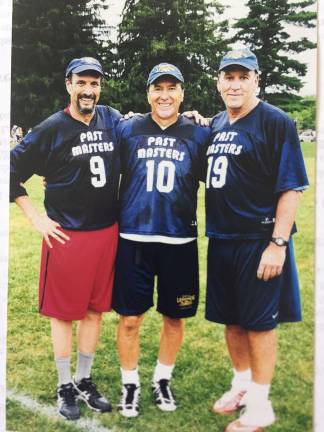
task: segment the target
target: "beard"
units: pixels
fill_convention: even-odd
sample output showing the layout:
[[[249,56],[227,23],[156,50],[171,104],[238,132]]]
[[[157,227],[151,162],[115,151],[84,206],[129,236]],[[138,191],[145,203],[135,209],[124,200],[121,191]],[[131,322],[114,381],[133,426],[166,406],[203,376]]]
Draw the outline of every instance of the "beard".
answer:
[[[96,99],[95,96],[91,96],[80,95],[77,99],[77,103],[78,109],[81,114],[92,114],[94,111],[96,103]],[[80,104],[82,104],[81,99],[83,99],[92,100],[93,102],[92,106],[88,106],[84,107]]]

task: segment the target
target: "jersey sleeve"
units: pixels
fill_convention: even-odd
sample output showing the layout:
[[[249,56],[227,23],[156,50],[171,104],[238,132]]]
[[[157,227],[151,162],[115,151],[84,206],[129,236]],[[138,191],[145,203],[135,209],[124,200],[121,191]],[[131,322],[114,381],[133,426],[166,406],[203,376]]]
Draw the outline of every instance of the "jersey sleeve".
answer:
[[[210,127],[204,127],[202,130],[200,144],[199,142],[198,161],[198,177],[199,181],[201,181],[205,183],[206,179],[207,165],[207,161],[206,154],[211,134],[211,130]]]
[[[275,187],[275,192],[278,193],[295,189],[304,188],[309,184],[307,176],[299,139],[294,122],[289,118],[287,116],[277,129],[275,135],[275,144],[276,154],[280,157],[277,161],[278,166],[277,177]]]
[[[111,115],[111,118],[113,123],[113,127],[116,128],[117,128],[118,125],[121,118],[123,117],[121,113],[117,110],[109,106],[107,107]]]
[[[21,184],[28,180],[33,174],[44,175],[44,161],[42,157],[40,146],[43,138],[42,133],[39,132],[36,127],[34,132],[31,132],[25,136],[23,140],[11,151],[10,156],[10,202],[14,202],[17,197],[21,196],[28,195],[26,189]]]
[[[131,119],[127,120],[121,119],[118,124],[116,130],[116,137],[119,148],[120,149],[121,173],[122,175],[125,171],[125,161],[127,153],[126,145],[125,142],[125,138],[127,135],[127,129],[129,128],[129,124],[132,120]]]

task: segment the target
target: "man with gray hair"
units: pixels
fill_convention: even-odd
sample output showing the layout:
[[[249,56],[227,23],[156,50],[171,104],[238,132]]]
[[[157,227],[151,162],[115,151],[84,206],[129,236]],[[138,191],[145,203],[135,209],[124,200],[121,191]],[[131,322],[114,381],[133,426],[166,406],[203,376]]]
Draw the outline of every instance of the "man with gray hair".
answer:
[[[256,56],[246,48],[229,52],[222,58],[219,68],[217,87],[227,110],[216,115],[211,122],[211,137],[207,152],[206,205],[206,231],[209,238],[206,313],[206,319],[225,325],[225,336],[234,371],[231,387],[213,406],[213,412],[221,414],[232,413],[244,405],[245,409],[239,419],[229,424],[226,431],[256,432],[273,423],[275,419],[269,394],[276,361],[277,340],[275,328],[278,323],[300,321],[301,315],[298,280],[291,235],[297,231],[294,222],[301,191],[307,187],[308,182],[298,137],[294,122],[281,110],[257,98],[259,67]]]

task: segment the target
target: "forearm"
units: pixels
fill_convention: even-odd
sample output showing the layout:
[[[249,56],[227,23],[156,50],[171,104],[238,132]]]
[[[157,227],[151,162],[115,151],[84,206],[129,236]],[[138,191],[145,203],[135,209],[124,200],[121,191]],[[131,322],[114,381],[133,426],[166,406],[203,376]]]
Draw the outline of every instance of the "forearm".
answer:
[[[45,214],[40,214],[28,196],[20,196],[15,199],[16,204],[20,207],[23,212],[30,221],[34,227],[44,238],[49,247],[53,247],[50,238],[53,238],[64,245],[65,241],[70,239],[64,232],[59,229],[60,225],[56,222],[52,220]]]
[[[32,200],[26,195],[22,196],[20,196],[15,199],[15,202],[29,220],[33,225],[37,219],[38,220],[41,216],[39,212],[32,202]]]
[[[296,215],[299,202],[302,193],[299,191],[290,190],[282,193],[278,201],[276,212],[276,219],[272,237],[281,237],[288,241]],[[262,254],[258,269],[257,270],[257,277],[266,281],[280,275],[282,271],[285,260],[286,252],[286,246],[280,246],[270,241],[269,244]]]
[[[298,206],[301,198],[302,192],[293,190],[290,190],[282,193],[278,201],[276,212],[276,218],[273,233],[273,237],[281,237],[288,241],[290,235],[293,224],[295,220]]]

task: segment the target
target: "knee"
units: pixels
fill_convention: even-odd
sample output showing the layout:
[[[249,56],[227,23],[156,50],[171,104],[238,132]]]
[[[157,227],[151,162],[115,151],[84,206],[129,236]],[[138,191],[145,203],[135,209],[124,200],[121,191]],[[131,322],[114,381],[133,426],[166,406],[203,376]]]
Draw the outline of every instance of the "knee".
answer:
[[[163,321],[164,319],[164,328],[166,332],[171,333],[178,333],[183,331],[183,325],[184,327],[183,320],[181,319],[176,319],[164,316]]]
[[[96,323],[100,324],[102,320],[102,314],[103,313],[99,312],[88,310],[85,318],[83,319],[89,322]]]
[[[227,325],[225,330],[227,335],[229,336],[233,336],[242,337],[246,334],[247,334],[247,331],[243,328],[237,325]]]
[[[143,320],[143,316],[121,316],[120,319],[120,329],[126,333],[129,334],[136,333],[138,332],[140,327]]]

